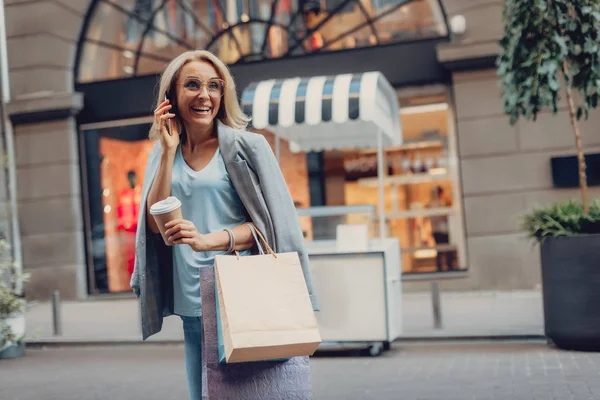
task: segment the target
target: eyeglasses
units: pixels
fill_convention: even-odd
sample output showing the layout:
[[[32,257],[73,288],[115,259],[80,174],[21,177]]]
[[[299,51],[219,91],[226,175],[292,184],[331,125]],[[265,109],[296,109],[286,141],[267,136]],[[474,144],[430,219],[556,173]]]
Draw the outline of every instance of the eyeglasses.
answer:
[[[211,79],[205,82],[201,80],[197,79],[187,79],[181,84],[186,94],[191,96],[195,96],[201,93],[204,89],[206,87],[208,95],[212,97],[222,97],[224,93],[225,83],[222,79]]]

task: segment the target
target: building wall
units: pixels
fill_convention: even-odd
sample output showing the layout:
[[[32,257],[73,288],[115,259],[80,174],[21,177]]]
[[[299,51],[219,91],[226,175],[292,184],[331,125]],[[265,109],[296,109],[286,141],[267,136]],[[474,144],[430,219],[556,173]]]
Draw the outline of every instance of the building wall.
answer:
[[[442,0],[449,21],[455,16],[463,16],[466,21],[466,31],[459,35],[453,35],[451,43],[438,46],[438,60],[443,62],[483,58],[498,55],[499,47],[498,41],[503,34],[502,13],[504,0]]]
[[[85,252],[76,123],[69,110],[75,112],[82,107],[82,98],[73,93],[73,68],[78,39],[89,0],[41,0],[35,1],[5,0],[10,81],[12,101],[9,106],[9,114],[63,110],[63,118],[49,122],[16,125],[14,129],[17,173],[17,191],[24,269],[31,273],[31,280],[25,289],[29,298],[49,299],[52,290],[59,289],[63,298],[69,299],[85,297]]]
[[[469,263],[472,273],[471,278],[460,286],[488,289],[531,289],[540,283],[540,269],[539,249],[526,239],[518,227],[520,217],[537,205],[545,205],[556,201],[580,198],[578,189],[558,190],[552,188],[550,157],[575,154],[573,133],[564,103],[556,116],[546,112],[539,116],[537,122],[521,120],[513,127],[502,112],[501,96],[494,70],[454,74],[454,88],[457,113],[457,126],[464,197]],[[590,113],[590,119],[581,124],[584,148],[589,152],[600,151],[600,136],[598,131],[600,124],[600,110]],[[600,188],[592,188],[589,196],[597,197],[600,193]]]

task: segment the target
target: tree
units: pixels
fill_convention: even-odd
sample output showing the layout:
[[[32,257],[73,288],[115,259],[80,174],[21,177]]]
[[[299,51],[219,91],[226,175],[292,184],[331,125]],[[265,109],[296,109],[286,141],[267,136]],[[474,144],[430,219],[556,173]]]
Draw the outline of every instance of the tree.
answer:
[[[11,261],[10,247],[5,239],[0,239],[0,353],[9,345],[16,344],[24,339],[21,337],[17,337],[11,329],[10,325],[6,322],[9,318],[24,311],[26,301],[16,294],[16,287],[29,279],[29,274],[22,274],[18,273],[14,262]]]
[[[558,104],[561,89],[560,78],[563,78],[570,118],[576,145],[579,169],[579,180],[583,205],[585,212],[589,211],[587,192],[586,164],[583,152],[578,122],[583,117],[587,119],[589,110],[597,107],[600,93],[600,2],[596,0],[506,0],[503,15],[505,30],[500,43],[501,51],[497,61],[498,73],[501,77],[503,92],[504,112],[510,116],[510,123],[515,124],[521,115],[527,119],[536,119],[538,113],[544,108],[550,108],[555,115],[558,111]],[[579,104],[575,104],[574,93],[581,94]]]

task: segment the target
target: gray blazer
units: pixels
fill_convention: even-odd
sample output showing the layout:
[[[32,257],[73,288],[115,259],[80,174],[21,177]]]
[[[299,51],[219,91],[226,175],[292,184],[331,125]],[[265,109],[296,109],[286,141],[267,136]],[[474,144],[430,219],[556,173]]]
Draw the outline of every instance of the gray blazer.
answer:
[[[239,195],[249,217],[263,234],[275,252],[298,252],[308,290],[314,310],[319,310],[313,288],[308,256],[304,247],[304,240],[295,208],[290,194],[276,159],[267,141],[262,135],[233,129],[219,121],[218,128],[219,148],[231,180]],[[140,300],[141,312],[142,335],[144,340],[161,330],[164,316],[173,315],[173,297],[172,254],[171,248],[165,245],[159,234],[152,233],[146,224],[146,207],[147,197],[157,172],[160,162],[161,146],[157,141],[148,159],[142,191],[136,241],[136,253],[135,266],[130,285]]]

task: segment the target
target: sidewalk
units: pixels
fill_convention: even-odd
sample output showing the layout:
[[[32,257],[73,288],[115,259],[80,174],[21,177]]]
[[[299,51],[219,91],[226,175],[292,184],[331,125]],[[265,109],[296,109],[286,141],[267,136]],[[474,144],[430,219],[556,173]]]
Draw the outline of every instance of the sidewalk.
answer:
[[[441,293],[441,300],[443,329],[434,330],[431,298],[429,293],[403,293],[403,339],[460,338],[508,338],[543,337],[543,311],[540,291],[520,291],[518,292],[477,292]],[[114,343],[141,342],[138,301],[130,298],[124,299],[95,300],[76,302],[63,302],[61,306],[62,336],[53,336],[52,314],[50,302],[35,304],[26,311],[27,342],[36,344],[53,343],[62,344],[100,342]],[[178,317],[170,317],[165,319],[162,331],[147,340],[153,342],[179,342],[183,340],[181,322]]]

